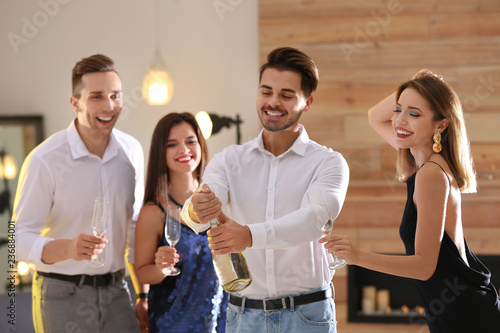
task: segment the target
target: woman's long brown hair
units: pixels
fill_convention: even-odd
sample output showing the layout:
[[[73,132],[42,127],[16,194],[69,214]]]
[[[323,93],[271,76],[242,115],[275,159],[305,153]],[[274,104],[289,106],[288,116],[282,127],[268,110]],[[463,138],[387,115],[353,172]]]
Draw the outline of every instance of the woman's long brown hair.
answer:
[[[152,136],[146,177],[144,203],[154,200],[160,199],[160,194],[166,193],[170,180],[169,170],[166,164],[166,156],[167,142],[170,131],[174,126],[184,123],[188,123],[193,129],[196,134],[201,150],[201,160],[195,172],[198,182],[201,182],[202,175],[209,158],[207,145],[196,120],[194,116],[186,111],[182,113],[170,113],[160,119],[156,126]]]

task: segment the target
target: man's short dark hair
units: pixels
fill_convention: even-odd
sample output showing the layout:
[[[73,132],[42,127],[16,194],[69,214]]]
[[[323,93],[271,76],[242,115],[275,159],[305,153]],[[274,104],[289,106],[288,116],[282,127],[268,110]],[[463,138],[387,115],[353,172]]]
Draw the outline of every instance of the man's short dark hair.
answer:
[[[96,54],[82,59],[76,63],[72,71],[72,93],[74,97],[79,98],[80,96],[82,85],[82,77],[84,74],[96,72],[107,72],[112,71],[117,73],[115,69],[113,60],[108,57],[101,54]]]
[[[281,47],[275,49],[268,54],[267,61],[260,69],[259,82],[261,81],[263,73],[267,68],[273,68],[279,71],[292,71],[301,75],[301,87],[306,97],[308,97],[317,87],[319,79],[319,75],[317,67],[311,58],[303,52],[294,48],[288,47]]]

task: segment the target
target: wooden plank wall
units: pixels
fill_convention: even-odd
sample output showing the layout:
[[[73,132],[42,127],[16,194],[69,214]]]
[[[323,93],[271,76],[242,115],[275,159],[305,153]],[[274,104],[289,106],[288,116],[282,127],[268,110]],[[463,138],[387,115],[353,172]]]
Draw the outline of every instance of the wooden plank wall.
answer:
[[[320,70],[320,82],[311,110],[303,115],[302,120],[312,139],[341,152],[347,158],[351,171],[351,180],[346,202],[335,230],[350,235],[360,248],[389,253],[403,253],[403,246],[397,234],[406,194],[405,186],[394,180],[395,151],[381,140],[367,123],[366,113],[369,108],[422,68],[428,68],[441,75],[457,90],[463,103],[469,136],[478,174],[480,190],[477,194],[463,195],[463,215],[466,237],[471,248],[478,254],[500,254],[500,0],[348,0],[261,0],[259,4],[260,56],[262,63],[269,51],[279,46],[292,46],[303,50],[313,57]],[[336,274],[337,301],[345,301],[346,272],[344,268]]]

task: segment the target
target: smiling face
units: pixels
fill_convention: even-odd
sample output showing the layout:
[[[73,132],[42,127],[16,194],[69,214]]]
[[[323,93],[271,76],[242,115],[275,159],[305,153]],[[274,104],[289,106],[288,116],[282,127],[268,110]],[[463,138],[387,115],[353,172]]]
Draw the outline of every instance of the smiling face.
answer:
[[[428,151],[432,151],[432,137],[435,132],[442,132],[446,127],[446,119],[439,121],[435,121],[435,113],[432,109],[428,101],[423,97],[413,88],[406,88],[401,94],[396,105],[396,109],[392,118],[393,127],[397,137],[397,143],[400,148],[412,148],[410,149],[420,148]]]
[[[306,98],[301,88],[301,75],[292,71],[282,71],[272,68],[267,68],[262,75],[258,91],[257,100],[257,108],[258,114],[264,128],[269,131],[273,132],[277,132],[289,129],[295,130],[298,125],[298,122],[302,113],[308,110],[312,100],[312,95]]]
[[[77,114],[77,129],[84,142],[88,140],[96,141],[97,140],[106,140],[111,132],[118,118],[123,106],[122,99],[122,90],[121,81],[117,73],[110,71],[108,72],[103,72],[87,73],[82,76],[82,86],[79,98],[71,95],[70,102],[74,110]]]
[[[190,124],[186,122],[184,122],[172,127],[168,136],[166,154],[166,161],[171,177],[176,173],[194,173],[201,160],[201,148],[194,130]]]

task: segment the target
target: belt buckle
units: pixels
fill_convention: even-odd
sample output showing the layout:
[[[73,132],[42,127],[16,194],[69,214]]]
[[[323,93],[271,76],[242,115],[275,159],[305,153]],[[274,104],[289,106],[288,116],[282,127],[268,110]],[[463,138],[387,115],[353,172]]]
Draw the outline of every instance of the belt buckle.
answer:
[[[267,303],[265,302],[270,301],[272,305],[272,301],[275,300],[279,300],[277,299],[265,299],[261,301],[264,303],[263,304],[263,308],[264,312],[273,311],[271,310],[275,310],[279,309],[274,307],[274,306],[270,309],[267,308]],[[281,300],[282,305],[282,309],[286,309],[287,307],[286,301],[285,297],[282,297]]]
[[[267,309],[267,305],[266,301],[268,300],[264,299],[262,300],[263,304],[263,311],[265,312],[272,311]]]

